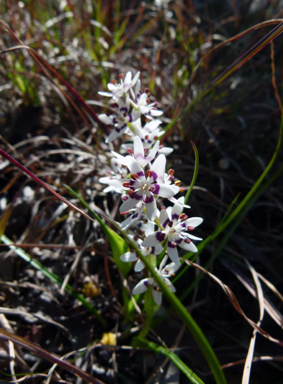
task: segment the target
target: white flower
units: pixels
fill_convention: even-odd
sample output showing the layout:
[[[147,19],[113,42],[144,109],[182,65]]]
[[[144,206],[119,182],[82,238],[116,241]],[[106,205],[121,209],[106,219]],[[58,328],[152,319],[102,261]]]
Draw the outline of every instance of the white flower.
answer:
[[[159,141],[157,141],[152,149],[147,154],[147,150],[143,145],[141,140],[140,137],[136,136],[134,138],[133,150],[131,147],[127,148],[127,152],[133,156],[128,156],[123,159],[125,160],[121,160],[119,155],[118,157],[117,154],[113,152],[119,159],[120,161],[124,161],[124,165],[128,165],[127,166],[131,164],[131,159],[134,158],[138,163],[141,167],[144,167],[154,160],[158,151],[159,147]]]
[[[110,160],[113,171],[108,171],[109,175],[111,176],[99,178],[98,181],[102,184],[108,184],[108,187],[107,187],[102,191],[106,193],[113,191],[122,194],[124,191],[121,180],[125,178],[125,169],[122,168],[122,165],[118,158],[111,158],[111,160]]]
[[[132,291],[132,295],[140,294],[144,292],[152,285],[152,292],[154,301],[157,305],[161,305],[162,301],[162,295],[161,290],[157,283],[153,278],[149,277],[141,280],[134,288]],[[167,257],[165,257],[160,264],[159,269],[155,268],[155,269],[158,274],[164,281],[170,290],[170,291],[175,292],[176,290],[168,278],[174,275],[179,266],[173,263],[171,263],[166,266],[164,266],[167,260]]]
[[[127,164],[128,167],[131,173],[131,179],[126,179],[122,186],[129,189],[129,195],[127,200],[120,206],[120,212],[129,211],[138,205],[139,212],[142,204],[145,205],[147,216],[150,221],[152,221],[156,218],[157,210],[156,201],[154,195],[169,198],[179,192],[179,188],[176,186],[161,184],[156,183],[157,178],[163,179],[163,176],[165,172],[166,159],[164,155],[159,155],[149,170],[145,174],[142,168],[134,158],[131,158],[131,164]]]
[[[120,82],[119,84],[115,79],[113,82],[109,82],[107,86],[110,92],[99,92],[97,93],[103,96],[119,98],[126,94],[129,90],[131,88],[135,85],[139,77],[140,73],[138,71],[132,80],[132,74],[129,70],[129,72],[127,72],[125,78],[123,74],[119,74]]]
[[[177,247],[177,245],[186,250],[186,251],[197,252],[198,250],[191,240],[202,240],[202,239],[194,236],[185,231],[191,232],[196,227],[202,223],[203,219],[198,217],[188,218],[182,211],[183,207],[182,203],[184,198],[171,207],[161,209],[159,220],[163,230],[155,232],[146,237],[141,246],[148,247],[155,246],[168,238],[167,252],[171,260],[175,263],[179,265],[180,263]]]
[[[135,109],[136,109],[140,110],[141,114],[144,114],[147,118],[152,119],[152,117],[160,116],[164,113],[156,108],[158,102],[150,103],[149,97],[150,99],[150,94],[148,89],[145,90],[145,92],[141,92],[140,87],[140,80],[137,80],[135,88],[135,92],[133,89],[130,90],[132,97],[131,103]]]
[[[125,262],[133,262],[137,261],[134,268],[135,272],[139,272],[143,270],[145,266],[144,264],[137,255],[135,251],[130,251],[120,256],[120,259]],[[147,257],[151,254],[153,254],[157,255],[161,253],[163,249],[163,247],[159,244],[155,247],[143,247],[141,246],[142,240],[135,236],[129,235],[127,236],[132,239],[136,242],[140,249],[142,254]],[[148,222],[146,226],[144,226],[146,235],[153,232],[154,228],[154,224],[150,222]]]
[[[127,95],[125,100],[121,99],[113,100],[111,106],[115,111],[116,115],[100,114],[99,119],[104,123],[111,126],[114,126],[114,129],[105,141],[107,143],[108,143],[114,140],[118,137],[122,135],[127,129],[127,123],[131,123],[137,120],[140,116],[140,112],[136,111],[130,112],[130,108],[129,95]]]

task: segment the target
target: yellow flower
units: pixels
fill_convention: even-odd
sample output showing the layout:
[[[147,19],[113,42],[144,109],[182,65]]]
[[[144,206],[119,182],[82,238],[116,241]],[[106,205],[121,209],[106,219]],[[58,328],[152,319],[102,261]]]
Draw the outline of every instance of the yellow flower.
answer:
[[[101,344],[104,345],[110,345],[115,346],[116,344],[116,335],[113,333],[104,333],[102,339],[100,341]]]

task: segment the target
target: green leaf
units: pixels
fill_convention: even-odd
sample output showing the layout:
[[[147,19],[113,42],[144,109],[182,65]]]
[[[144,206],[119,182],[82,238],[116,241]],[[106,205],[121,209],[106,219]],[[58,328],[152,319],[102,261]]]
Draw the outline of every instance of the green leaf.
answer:
[[[185,364],[176,354],[169,350],[153,342],[148,341],[140,338],[135,338],[135,344],[140,347],[144,348],[148,348],[153,350],[157,353],[160,353],[169,358],[185,375],[192,383],[197,384],[204,384],[204,382]]]

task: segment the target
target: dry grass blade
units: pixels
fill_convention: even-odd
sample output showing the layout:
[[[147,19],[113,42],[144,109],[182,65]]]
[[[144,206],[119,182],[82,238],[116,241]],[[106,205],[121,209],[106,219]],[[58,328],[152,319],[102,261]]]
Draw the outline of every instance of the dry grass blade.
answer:
[[[222,261],[222,262],[237,278],[245,287],[256,299],[257,295],[255,289],[247,279],[240,271],[235,268],[235,266],[231,267],[227,262]],[[283,317],[282,315],[267,298],[264,298],[264,303],[265,309],[267,312],[276,323],[282,328],[283,326]],[[280,294],[274,286],[261,275],[258,273],[258,277],[275,293],[277,297],[283,301],[282,295]]]
[[[96,220],[92,218],[83,211],[78,208],[71,203],[66,199],[60,195],[45,183],[34,175],[34,174],[24,167],[18,162],[1,149],[0,150],[0,154],[2,155],[19,168],[25,173],[38,183],[41,185],[50,192],[57,198],[67,205],[81,214],[90,220],[94,222],[96,221]],[[114,221],[103,212],[100,208],[95,206],[94,208],[96,213],[109,221],[113,223]]]
[[[281,294],[274,285],[263,276],[261,274],[257,273],[258,276],[269,288],[282,302],[283,300],[283,296]]]
[[[45,350],[33,343],[24,339],[24,338],[12,334],[8,332],[1,328],[0,329],[0,339],[8,341],[11,341],[16,344],[47,360],[56,364],[79,377],[89,383],[94,384],[104,384],[103,382],[91,376],[87,373],[76,367],[70,363],[61,359],[61,357],[53,353],[49,352]]]
[[[58,87],[58,86],[54,81],[52,77],[45,69],[41,64],[41,61],[44,66],[48,68],[48,69],[61,83],[65,85],[68,90],[75,96],[77,100],[85,109],[94,120],[100,125],[102,124],[95,112],[92,109],[74,89],[57,71],[53,68],[35,51],[31,48],[23,43],[15,34],[4,22],[0,20],[0,24],[3,29],[8,31],[9,35],[16,41],[20,44],[18,47],[14,47],[10,49],[0,52],[5,53],[12,50],[19,49],[27,49],[31,56],[37,63],[41,68],[46,76]],[[75,103],[71,102],[73,106],[77,109],[79,114],[79,111],[76,107]],[[66,93],[60,89],[60,90],[66,97]],[[70,102],[72,100],[68,97],[67,97]]]
[[[244,367],[242,380],[242,384],[248,384],[249,382],[252,364],[254,352],[256,338],[257,330],[255,329],[254,328],[253,333],[250,342],[249,348]],[[259,319],[256,326],[260,326],[263,319],[264,313],[264,298],[262,289],[259,278],[258,277],[256,272],[249,262],[245,260],[250,270],[254,280],[256,286],[259,305],[259,313],[260,311]]]
[[[254,321],[247,317],[241,308],[240,305],[231,289],[219,279],[204,268],[188,260],[181,259],[182,261],[191,266],[195,268],[200,270],[210,277],[213,280],[220,285],[223,290],[227,296],[233,306],[249,324],[263,336],[269,340],[281,346],[283,346],[283,341],[280,341],[280,340],[273,337],[268,333],[258,326]]]

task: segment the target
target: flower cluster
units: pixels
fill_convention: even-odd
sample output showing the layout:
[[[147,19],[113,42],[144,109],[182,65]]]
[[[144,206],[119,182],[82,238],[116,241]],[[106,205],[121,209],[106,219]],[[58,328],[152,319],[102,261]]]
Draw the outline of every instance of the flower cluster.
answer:
[[[108,84],[108,92],[99,92],[100,95],[108,97],[111,112],[99,115],[100,120],[106,124],[112,130],[106,140],[107,144],[126,134],[128,141],[120,146],[124,154],[112,152],[111,163],[112,169],[107,177],[103,177],[99,179],[102,184],[106,184],[105,192],[113,191],[120,194],[122,202],[119,210],[121,215],[126,217],[121,224],[121,229],[127,231],[128,237],[136,242],[142,254],[149,260],[153,260],[154,268],[156,263],[156,257],[163,252],[165,255],[156,271],[172,292],[176,291],[169,279],[180,266],[178,247],[182,248],[187,251],[198,252],[193,240],[202,240],[190,233],[203,222],[199,217],[190,218],[182,211],[189,206],[185,205],[184,197],[178,198],[174,197],[180,192],[180,181],[174,179],[174,172],[171,168],[166,174],[166,156],[171,153],[174,149],[161,146],[159,140],[164,132],[160,128],[161,120],[155,119],[163,114],[157,107],[157,102],[150,102],[150,94],[148,89],[142,90],[138,72],[133,78],[130,71],[124,76],[120,74],[120,83],[114,81]],[[141,280],[133,289],[133,294],[139,294],[151,287],[154,300],[160,306],[162,298],[161,290],[154,278],[149,275]],[[144,270],[145,266],[134,250],[121,255],[121,260],[125,262],[135,262],[134,272],[140,272]],[[158,209],[158,198],[166,198],[175,205]],[[168,256],[172,262],[165,266]]]

